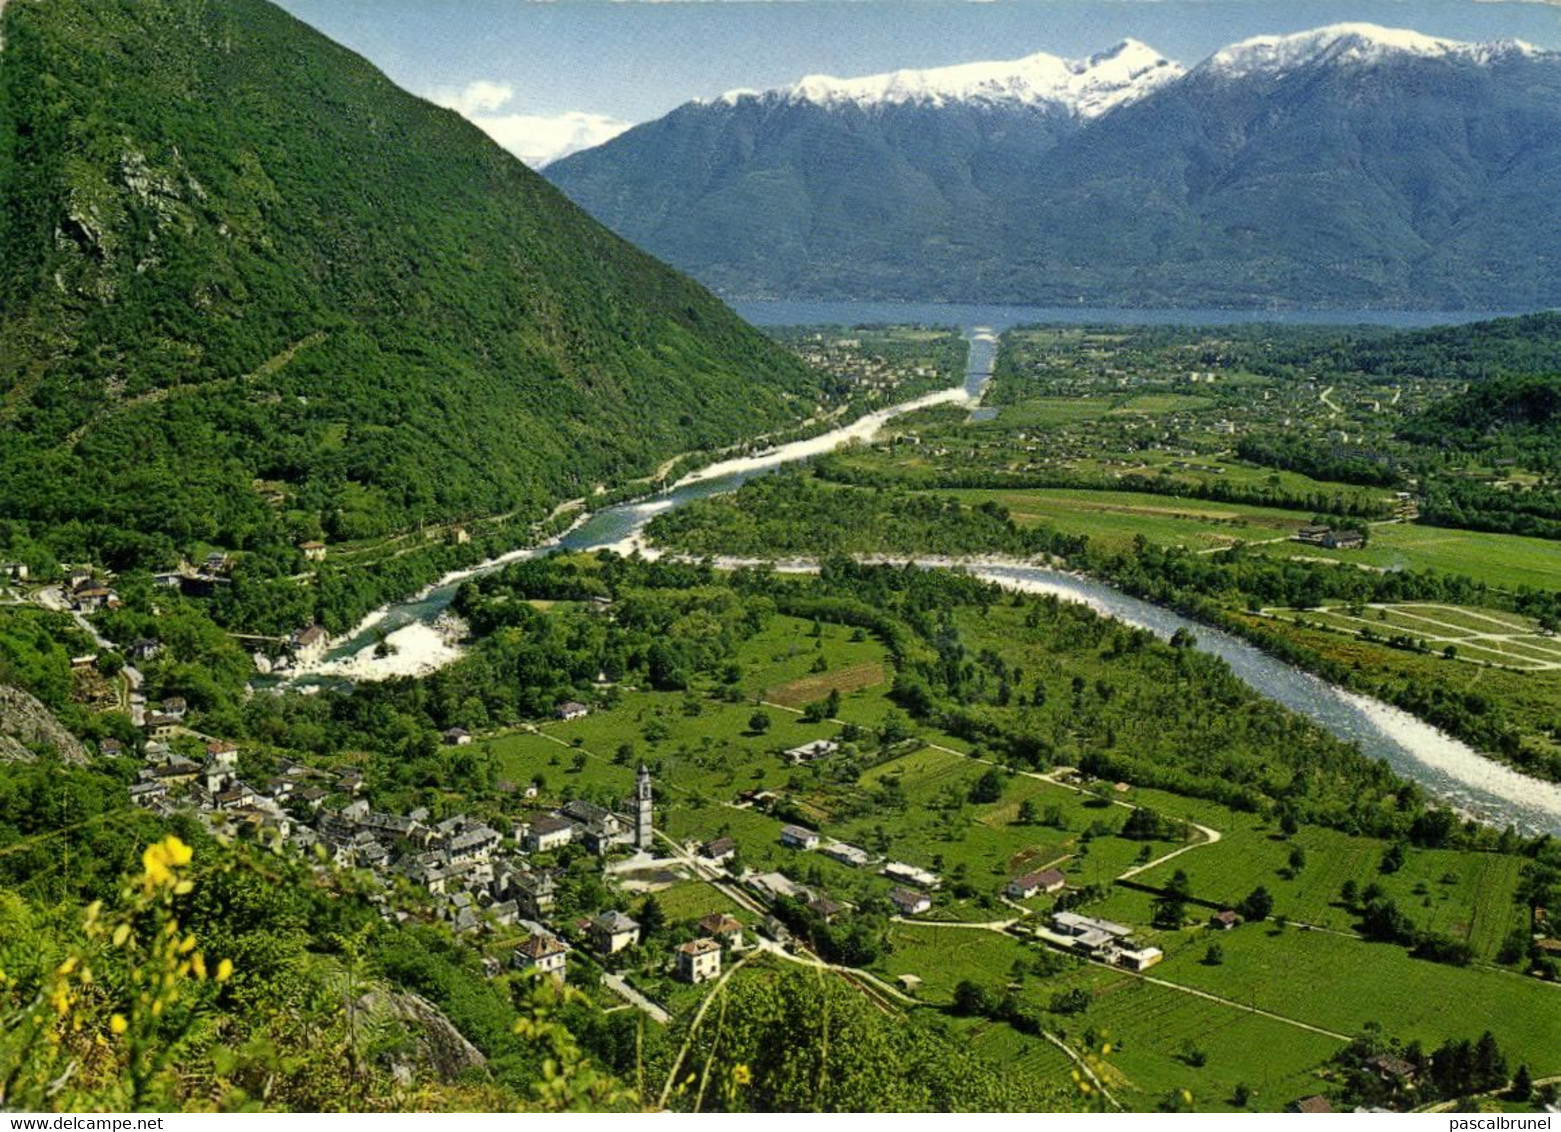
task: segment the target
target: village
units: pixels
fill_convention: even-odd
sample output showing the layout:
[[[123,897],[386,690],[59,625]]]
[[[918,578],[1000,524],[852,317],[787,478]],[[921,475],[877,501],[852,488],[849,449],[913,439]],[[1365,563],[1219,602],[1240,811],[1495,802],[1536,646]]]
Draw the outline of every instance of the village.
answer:
[[[746,867],[739,858],[765,859],[756,846],[730,835],[678,841],[657,827],[657,787],[647,766],[636,771],[632,794],[614,808],[578,797],[542,810],[535,782],[519,793],[527,808],[507,824],[457,813],[438,820],[424,807],[403,814],[375,811],[367,801],[364,774],[353,767],[322,769],[287,759],[264,781],[249,782],[240,773],[241,747],[187,727],[187,705],[175,697],[146,712],[142,762],[128,790],[133,803],[165,817],[191,813],[217,838],[247,840],[316,859],[318,868],[351,871],[374,889],[370,898],[387,921],[436,920],[480,950],[489,975],[531,971],[563,983],[586,968],[591,986],[605,986],[660,1023],[670,1020],[670,1010],[634,988],[646,971],[693,987],[718,979],[734,957],[755,949],[792,961],[825,966],[809,924],[837,925],[857,913],[857,906],[826,887],[798,880],[810,855],[882,880],[892,920],[909,924],[932,913],[945,885],[942,875],[792,823],[782,823],[771,847],[791,856],[782,867]],[[1036,899],[1066,894],[1071,878],[1052,866],[1022,874],[997,885],[991,897],[1018,912],[1005,926],[1014,937],[1098,964],[1141,973],[1165,958],[1158,947],[1134,942],[1135,928],[1071,911],[1063,899],[1048,913]],[[706,885],[709,909],[647,954],[647,928],[628,910],[674,885],[685,891]],[[594,861],[607,905],[586,916],[561,912],[558,896],[584,860]],[[836,740],[816,739],[778,752],[781,762],[796,767],[819,763],[842,751]],[[777,793],[746,791],[732,805],[757,812],[779,801]],[[590,716],[590,706],[569,700],[554,709],[555,726]],[[463,728],[450,728],[440,737],[447,748],[468,748],[475,737]],[[901,996],[919,989],[923,977],[908,972],[897,980]],[[103,740],[99,750],[109,758],[132,755],[117,740]],[[1240,918],[1226,908],[1210,921],[1214,928],[1234,927]]]

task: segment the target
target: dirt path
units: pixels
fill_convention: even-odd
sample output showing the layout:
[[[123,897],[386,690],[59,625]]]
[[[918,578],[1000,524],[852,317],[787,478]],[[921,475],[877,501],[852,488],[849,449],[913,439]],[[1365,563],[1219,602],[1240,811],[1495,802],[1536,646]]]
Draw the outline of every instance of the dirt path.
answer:
[[[214,388],[231,384],[247,384],[275,374],[288,365],[299,352],[324,340],[327,334],[321,331],[307,336],[280,351],[250,373],[234,378],[221,379],[190,385],[166,386],[118,402],[68,434],[62,443],[62,447],[73,449],[88,429],[100,423],[108,415],[126,411],[163,401],[171,397],[206,393]],[[5,0],[0,0],[0,11],[3,11]]]

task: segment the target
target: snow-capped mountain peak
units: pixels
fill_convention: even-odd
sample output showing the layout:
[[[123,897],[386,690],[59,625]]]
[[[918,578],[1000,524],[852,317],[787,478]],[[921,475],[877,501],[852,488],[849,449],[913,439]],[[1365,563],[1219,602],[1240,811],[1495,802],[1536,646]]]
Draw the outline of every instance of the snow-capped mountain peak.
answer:
[[[1532,55],[1540,53],[1531,45],[1517,40],[1474,44],[1433,37],[1412,30],[1389,28],[1367,23],[1341,23],[1294,34],[1258,36],[1223,48],[1198,67],[1198,71],[1233,78],[1265,73],[1279,73],[1318,63],[1373,63],[1396,57],[1453,58],[1482,62],[1513,54]]]
[[[772,97],[827,106],[854,104],[862,107],[911,103],[939,106],[963,101],[1032,106],[1054,105],[1084,118],[1095,118],[1118,106],[1131,102],[1185,73],[1184,68],[1139,41],[1126,40],[1110,50],[1083,60],[1068,60],[1042,52],[1012,61],[970,63],[924,70],[903,70],[849,79],[819,74],[806,76],[791,87],[766,93]],[[743,89],[722,95],[721,101],[731,103],[756,94]]]

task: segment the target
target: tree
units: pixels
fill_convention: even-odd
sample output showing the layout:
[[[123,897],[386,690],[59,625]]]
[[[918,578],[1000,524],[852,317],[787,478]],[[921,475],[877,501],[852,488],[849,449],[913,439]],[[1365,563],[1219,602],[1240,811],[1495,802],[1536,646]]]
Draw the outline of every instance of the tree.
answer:
[[[1259,922],[1265,920],[1272,913],[1274,901],[1272,896],[1264,886],[1257,886],[1235,909],[1249,922]]]
[[[647,939],[661,932],[666,927],[666,919],[664,911],[655,895],[648,895],[639,909],[638,918],[642,931],[642,939]]]
[[[1152,908],[1152,923],[1154,927],[1164,930],[1174,930],[1182,927],[1185,919],[1186,907],[1184,900],[1168,894],[1154,901]]]
[[[1038,820],[1038,811],[1033,799],[1027,798],[1020,803],[1016,817],[1016,824],[1028,826],[1036,824]]]
[[[1379,866],[1379,871],[1385,874],[1397,873],[1404,865],[1406,857],[1406,846],[1401,842],[1394,842],[1384,854]]]
[[[1220,966],[1224,961],[1224,953],[1222,945],[1218,942],[1211,942],[1208,946],[1203,961],[1204,965],[1211,966]]]
[[[1494,1036],[1490,1031],[1485,1031],[1475,1045],[1473,1053],[1474,1088],[1481,1091],[1489,1091],[1508,1085],[1507,1063]]]
[[[992,1012],[994,1003],[990,992],[982,985],[967,979],[957,984],[954,992],[952,1009],[955,1014],[968,1017],[987,1016]]]
[[[1533,1079],[1528,1065],[1524,1063],[1519,1066],[1517,1071],[1513,1078],[1509,1093],[1511,1099],[1519,1101],[1527,1101],[1533,1094]]]
[[[754,712],[750,717],[748,723],[749,730],[756,734],[762,735],[768,732],[772,725],[772,719],[768,712],[761,709]]]
[[[994,803],[1000,799],[1006,782],[1006,777],[998,767],[991,767],[984,772],[971,788],[969,798],[971,802],[981,804]]]
[[[1340,902],[1348,909],[1354,909],[1359,896],[1359,886],[1356,880],[1348,879],[1341,885],[1340,894]]]
[[[888,747],[911,737],[913,731],[908,717],[899,709],[889,709],[879,727],[879,736],[882,743]]]

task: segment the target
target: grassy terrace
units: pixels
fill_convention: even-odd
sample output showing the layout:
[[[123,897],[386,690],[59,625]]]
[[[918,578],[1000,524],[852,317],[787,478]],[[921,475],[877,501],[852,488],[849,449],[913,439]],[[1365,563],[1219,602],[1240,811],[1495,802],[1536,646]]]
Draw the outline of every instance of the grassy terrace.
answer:
[[[1280,544],[1264,548],[1265,553],[1287,556],[1301,555],[1384,569],[1430,569],[1467,576],[1489,585],[1507,588],[1530,587],[1544,589],[1561,589],[1561,543],[1544,539],[1397,523],[1374,526],[1369,547],[1355,551],[1336,551],[1318,547]]]
[[[1220,549],[1239,541],[1254,542],[1288,538],[1310,521],[1310,516],[1287,510],[1142,493],[1060,489],[998,491],[965,489],[942,492],[973,506],[991,500],[1007,509],[1016,523],[1023,525],[1048,525],[1066,533],[1084,535],[1105,548],[1126,549],[1140,536],[1155,542],[1198,550]]]

